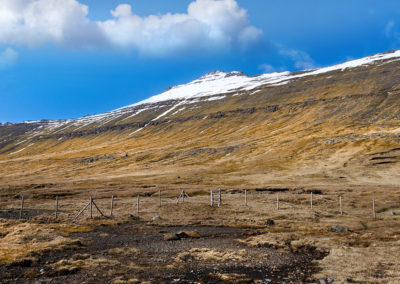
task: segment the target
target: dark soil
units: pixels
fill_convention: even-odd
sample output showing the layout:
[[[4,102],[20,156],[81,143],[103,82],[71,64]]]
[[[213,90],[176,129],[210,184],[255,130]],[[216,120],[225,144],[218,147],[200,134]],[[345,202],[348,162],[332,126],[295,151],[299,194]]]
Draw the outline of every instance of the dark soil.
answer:
[[[38,216],[54,214],[54,211],[48,210],[42,210],[28,209],[24,209],[22,212],[22,219],[28,220]],[[18,209],[10,209],[6,210],[0,210],[0,218],[7,219],[15,219],[13,220],[19,219],[20,215],[20,210]]]
[[[70,237],[85,239],[80,249],[57,252],[51,251],[36,257],[38,261],[16,263],[10,266],[0,266],[0,283],[107,283],[119,276],[124,281],[133,278],[154,283],[219,283],[223,282],[217,274],[233,273],[243,275],[234,283],[301,283],[308,282],[311,275],[316,269],[311,263],[314,258],[311,254],[279,253],[274,249],[263,247],[249,247],[236,241],[257,234],[256,230],[225,227],[201,226],[177,227],[162,227],[133,221],[115,226],[100,226],[92,232],[74,234]],[[142,269],[131,269],[108,276],[101,266],[89,271],[82,268],[69,271],[56,271],[50,265],[64,259],[70,259],[77,254],[89,254],[93,258],[109,258],[125,263],[132,262]],[[218,250],[235,249],[246,250],[246,259],[242,261],[233,259],[218,262],[198,261],[175,261],[178,254],[189,250],[193,248],[205,248]],[[188,231],[196,231],[200,234],[201,238],[186,238],[174,241],[166,241],[162,238],[168,233],[176,233],[183,230]],[[113,248],[136,248],[140,250],[139,254],[120,256],[110,256],[106,251]],[[166,268],[167,263],[175,266]]]

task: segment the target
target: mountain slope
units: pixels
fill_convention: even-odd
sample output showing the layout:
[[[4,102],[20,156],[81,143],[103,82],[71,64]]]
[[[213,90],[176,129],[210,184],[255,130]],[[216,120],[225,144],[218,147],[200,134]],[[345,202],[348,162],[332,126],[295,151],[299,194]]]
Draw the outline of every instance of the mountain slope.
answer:
[[[237,71],[229,73],[213,72],[185,85],[177,86],[139,103],[106,113],[62,121],[36,121],[13,124],[1,124],[0,129],[0,185],[37,183],[127,179],[142,183],[190,183],[240,185],[257,185],[290,183],[303,184],[333,184],[337,183],[358,184],[392,184],[400,180],[398,161],[400,152],[400,50],[368,57],[325,68],[296,72],[274,73],[251,77]]]

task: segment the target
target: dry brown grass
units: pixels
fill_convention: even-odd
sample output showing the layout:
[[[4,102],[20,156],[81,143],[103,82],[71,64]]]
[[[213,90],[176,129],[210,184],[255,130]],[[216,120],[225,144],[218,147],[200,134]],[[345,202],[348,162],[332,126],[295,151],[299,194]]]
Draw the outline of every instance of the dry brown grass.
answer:
[[[76,241],[67,237],[76,232],[87,232],[98,226],[112,226],[129,220],[128,214],[136,214],[136,193],[141,192],[156,192],[155,188],[162,188],[162,208],[158,207],[158,194],[141,198],[140,220],[152,223],[152,216],[162,216],[156,221],[156,225],[222,225],[243,228],[255,228],[261,233],[240,241],[249,246],[265,246],[287,251],[312,253],[321,259],[315,261],[320,270],[315,278],[333,277],[338,281],[343,281],[347,276],[359,281],[367,281],[377,283],[395,283],[399,278],[400,265],[397,255],[400,239],[400,216],[392,215],[392,211],[399,213],[400,191],[396,187],[356,186],[347,187],[318,185],[308,189],[320,189],[323,195],[313,194],[314,205],[313,209],[308,208],[310,195],[303,192],[307,189],[288,185],[289,191],[280,193],[280,209],[276,210],[276,194],[260,193],[253,190],[249,191],[248,206],[244,206],[244,193],[233,188],[223,188],[223,205],[219,207],[209,207],[209,197],[198,192],[208,192],[207,187],[195,186],[152,186],[143,188],[125,189],[120,192],[121,196],[115,199],[114,218],[106,219],[98,217],[89,220],[87,211],[75,224],[71,222],[77,209],[64,209],[62,221],[58,224],[41,224],[37,222],[2,221],[1,232],[2,263],[12,262],[18,259],[29,258],[32,252],[40,253],[47,250],[67,248],[76,245]],[[84,269],[94,269],[103,265],[110,267],[109,275],[125,269],[129,266],[144,269],[133,263],[125,263],[121,262],[125,257],[134,256],[139,252],[135,249],[117,248],[106,252],[109,257],[92,259],[88,256],[77,257],[58,263],[60,269],[79,269],[83,260],[89,259]],[[184,259],[213,262],[246,259],[245,252],[238,250],[226,250],[195,248],[176,257],[178,263]],[[190,195],[194,193],[192,197],[185,199],[185,203],[176,204],[176,197],[182,188]],[[76,197],[80,194],[61,199],[59,203],[78,204],[83,202]],[[109,198],[97,198],[96,203],[103,209],[109,207]],[[352,232],[336,233],[331,231],[331,227],[337,225],[348,228]],[[377,219],[372,219],[372,198],[376,198]],[[343,199],[344,216],[340,216],[338,198],[342,193]],[[267,225],[267,219],[273,219],[276,225]],[[106,260],[116,260],[120,264],[111,263],[107,264]],[[52,201],[43,201],[48,203],[50,209]],[[40,203],[40,209],[47,206]]]
[[[218,250],[203,248],[193,248],[188,251],[178,254],[177,259],[179,261],[185,261],[183,262],[189,261],[189,262],[194,260],[197,261],[218,262],[222,261],[226,262],[227,261],[243,261],[247,256],[246,250],[242,249],[233,250],[235,249]]]
[[[98,135],[77,136],[62,140],[45,137],[48,133],[37,133],[44,136],[25,151],[10,155],[13,146],[18,150],[27,145],[12,143],[2,150],[0,157],[0,207],[6,209],[17,208],[19,195],[26,195],[26,208],[54,211],[54,196],[60,195],[60,224],[49,226],[38,219],[30,223],[1,221],[1,255],[3,263],[30,256],[30,252],[50,249],[75,243],[67,237],[74,232],[87,232],[92,226],[109,225],[126,221],[129,214],[135,214],[136,195],[140,193],[149,197],[142,197],[140,218],[149,222],[154,215],[163,217],[155,222],[160,225],[220,225],[259,229],[262,235],[250,237],[245,242],[250,246],[265,245],[284,250],[330,252],[327,257],[316,262],[321,269],[317,277],[332,276],[339,281],[348,276],[360,281],[381,282],[396,282],[400,270],[396,252],[400,231],[399,216],[389,214],[393,211],[400,213],[400,167],[398,134],[399,85],[389,77],[396,78],[400,69],[392,63],[387,67],[370,66],[368,70],[341,72],[330,77],[314,76],[282,86],[262,88],[256,95],[231,97],[215,102],[208,102],[147,127],[137,134],[129,136],[134,129],[102,132]],[[70,222],[92,195],[105,214],[109,212],[111,194],[116,196],[114,218],[107,220],[102,219],[88,220],[88,211],[74,224]],[[231,194],[237,189],[266,188],[288,188],[289,192],[281,193],[281,210],[275,210],[276,194],[256,195],[253,189],[245,208],[242,194]],[[224,191],[222,208],[210,208],[208,191],[211,187],[222,187]],[[158,109],[156,113],[146,112],[125,122],[133,124],[151,121],[162,109]],[[309,209],[309,196],[303,193],[307,189],[321,189],[323,194],[314,196],[314,209]],[[177,206],[173,197],[177,196],[182,188],[193,196]],[[332,233],[330,227],[339,224],[354,231],[349,233]],[[377,203],[378,220],[372,220],[371,202],[374,197]],[[339,215],[338,195],[344,195],[344,216]],[[156,192],[161,188],[163,196],[163,206],[158,209]],[[225,252],[216,251],[199,254],[223,258]],[[83,162],[88,157],[103,157],[107,155],[114,158]],[[71,267],[79,264],[79,259],[62,264]],[[278,109],[274,113],[262,107],[277,105]],[[268,218],[275,220],[275,226],[265,225]],[[46,216],[45,221],[54,222],[54,216]],[[226,116],[210,117],[219,112],[224,112]],[[390,163],[375,163],[390,157]],[[241,112],[241,110],[255,108],[255,112]],[[117,277],[114,282],[130,280]],[[97,265],[101,260],[91,260]],[[173,117],[180,120],[169,122]]]
[[[73,239],[63,236],[57,232],[61,228],[65,229],[68,226],[64,224],[60,226],[54,225],[46,225],[27,222],[22,222],[2,221],[0,224],[0,232],[1,236],[0,240],[0,263],[7,264],[23,261],[27,259],[35,261],[34,255],[40,254],[47,251],[61,251],[65,249],[72,249],[81,247],[83,240]],[[78,229],[75,225],[74,231],[78,231]]]

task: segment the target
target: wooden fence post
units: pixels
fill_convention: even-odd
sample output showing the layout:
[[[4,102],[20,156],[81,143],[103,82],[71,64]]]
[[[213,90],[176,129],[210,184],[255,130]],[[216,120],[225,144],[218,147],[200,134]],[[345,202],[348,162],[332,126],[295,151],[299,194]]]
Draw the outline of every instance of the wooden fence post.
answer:
[[[161,207],[161,191],[159,188],[158,195],[158,206]]]
[[[342,195],[340,195],[339,204],[340,202],[340,214],[343,215],[343,211],[342,200]]]
[[[139,217],[140,205],[140,194],[138,194],[137,197],[137,214]]]
[[[220,207],[222,202],[221,199],[222,195],[221,194],[221,190],[220,188],[218,193],[219,193],[218,207]]]
[[[56,196],[56,202],[55,215],[55,219],[59,218],[58,217],[58,196]]]
[[[280,207],[279,204],[279,193],[277,193],[277,196],[276,207],[278,211]]]
[[[310,196],[310,206],[312,210],[313,208],[313,194],[311,191]]]
[[[93,207],[92,209],[93,205],[93,199],[91,195],[90,197],[90,204],[89,202],[90,206],[89,204],[90,208],[90,217],[92,220],[93,216],[93,209],[92,211]]]
[[[245,190],[245,206],[247,206],[247,190]]]
[[[80,210],[74,219],[74,221],[77,220],[77,219],[87,208],[88,207],[92,204],[91,200],[88,204],[87,202],[87,205],[84,206],[82,210],[81,208],[81,212]]]
[[[213,189],[210,189],[210,206],[213,207]]]
[[[114,199],[114,195],[112,195],[111,200],[110,215],[111,218],[113,214],[113,209]]]
[[[375,203],[375,199],[372,200],[373,214],[373,218],[376,219],[376,214]]]
[[[19,219],[22,219],[22,216],[24,204],[24,196],[22,196],[21,199],[21,203],[20,210]]]

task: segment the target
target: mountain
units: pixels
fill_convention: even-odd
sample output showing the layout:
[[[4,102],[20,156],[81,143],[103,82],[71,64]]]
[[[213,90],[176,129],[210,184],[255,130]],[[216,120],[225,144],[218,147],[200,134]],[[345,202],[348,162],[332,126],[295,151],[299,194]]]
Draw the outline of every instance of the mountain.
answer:
[[[100,183],[104,181],[169,184],[249,185],[254,186],[278,184],[394,184],[400,180],[400,51],[393,51],[318,69],[295,72],[286,72],[249,76],[238,71],[227,73],[220,71],[211,72],[187,84],[173,87],[160,94],[135,104],[105,113],[75,119],[51,121],[47,120],[0,124],[0,186],[45,183]]]

